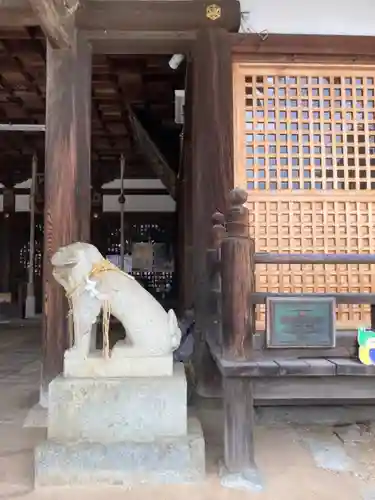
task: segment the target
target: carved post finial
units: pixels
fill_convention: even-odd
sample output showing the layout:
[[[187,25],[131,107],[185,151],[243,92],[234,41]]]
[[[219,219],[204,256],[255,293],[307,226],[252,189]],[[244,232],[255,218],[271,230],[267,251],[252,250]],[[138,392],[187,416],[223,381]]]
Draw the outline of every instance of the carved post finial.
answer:
[[[246,190],[239,188],[235,188],[230,192],[229,197],[230,207],[228,212],[227,221],[227,227],[228,235],[232,237],[242,237],[249,238],[249,213],[248,209],[245,205],[248,198],[248,194]]]
[[[211,219],[212,223],[213,226],[218,225],[225,225],[225,219],[224,214],[218,211],[217,211],[212,215]]]
[[[225,225],[225,216],[220,212],[218,211],[213,214],[211,219],[212,223],[212,247],[216,249],[220,248],[221,243],[224,237],[226,232]]]
[[[254,276],[252,250],[252,242],[249,235],[249,210],[245,205],[249,193],[237,187],[230,192],[229,199],[230,206],[228,211],[226,228],[227,236],[223,239],[221,247],[222,308],[222,324],[223,354],[225,358],[244,359],[251,355],[252,349],[252,337],[254,330],[254,314],[249,302],[250,296],[254,289]]]
[[[247,202],[248,198],[248,192],[245,190],[237,187],[230,191],[229,198],[229,200],[231,207],[239,207],[243,205]]]

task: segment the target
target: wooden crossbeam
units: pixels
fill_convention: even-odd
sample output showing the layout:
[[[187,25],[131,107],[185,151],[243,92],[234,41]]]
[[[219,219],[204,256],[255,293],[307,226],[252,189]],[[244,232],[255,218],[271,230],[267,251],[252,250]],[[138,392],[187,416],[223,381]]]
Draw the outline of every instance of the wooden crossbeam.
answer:
[[[229,31],[237,32],[240,25],[241,18],[239,1],[233,0],[218,0],[211,3],[206,1],[196,0],[175,1],[171,0],[125,0],[120,2],[116,0],[107,0],[103,2],[87,2],[84,8],[77,11],[76,18],[77,26],[86,30],[90,30],[151,31],[187,31],[210,27],[222,27]]]
[[[53,46],[64,47],[70,46],[71,41],[70,32],[72,24],[87,31],[97,30],[116,31],[143,31],[148,32],[157,31],[174,32],[177,38],[182,32],[193,31],[202,28],[217,26],[232,32],[237,32],[240,25],[240,3],[236,0],[216,0],[211,3],[203,0],[141,0],[125,0],[120,2],[115,0],[106,0],[101,2],[86,0],[0,0],[0,26],[12,27],[41,25]]]
[[[33,26],[38,25],[38,21],[36,15],[32,10],[27,0],[0,0],[0,26],[10,27]]]

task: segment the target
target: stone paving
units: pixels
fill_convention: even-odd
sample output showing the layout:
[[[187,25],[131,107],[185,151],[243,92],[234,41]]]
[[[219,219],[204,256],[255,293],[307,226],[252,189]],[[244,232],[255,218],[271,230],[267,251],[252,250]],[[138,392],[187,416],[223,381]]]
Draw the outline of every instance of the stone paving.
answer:
[[[306,416],[304,425],[291,425],[286,423],[288,419],[277,418],[278,423],[272,422],[267,425],[258,425],[256,432],[256,447],[257,461],[264,488],[261,492],[241,491],[223,488],[218,477],[219,463],[222,456],[222,413],[217,403],[200,404],[197,411],[204,429],[207,446],[207,480],[201,485],[148,488],[143,487],[126,490],[119,488],[65,488],[33,490],[33,447],[45,437],[45,429],[22,428],[29,409],[38,400],[40,344],[40,331],[36,326],[12,328],[0,323],[0,499],[23,498],[30,500],[52,499],[57,500],[79,499],[102,500],[111,499],[144,500],[159,498],[163,500],[212,500],[243,500],[247,499],[272,500],[330,500],[336,496],[342,500],[375,500],[375,438],[374,427],[368,422],[349,426],[309,425],[316,417],[316,409]],[[266,422],[264,413],[261,421]]]

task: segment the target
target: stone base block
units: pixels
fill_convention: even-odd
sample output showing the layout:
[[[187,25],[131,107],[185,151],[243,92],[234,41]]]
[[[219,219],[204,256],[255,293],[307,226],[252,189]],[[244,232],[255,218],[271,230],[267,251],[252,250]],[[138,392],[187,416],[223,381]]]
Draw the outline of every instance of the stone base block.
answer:
[[[48,438],[64,442],[68,441],[85,441],[105,443],[128,441],[151,441],[156,438],[161,437],[187,435],[187,385],[183,363],[175,363],[173,376],[169,377],[96,378],[70,378],[58,377],[52,381],[49,387]]]
[[[149,356],[144,357],[134,356],[134,350],[132,350],[123,342],[119,341],[113,348],[110,359],[104,359],[101,351],[92,352],[83,360],[81,354],[72,349],[65,352],[64,361],[64,376],[76,378],[81,377],[88,378],[92,377],[96,378],[123,377],[146,377],[173,376],[173,354],[162,356]]]
[[[35,452],[35,486],[91,485],[96,484],[133,486],[141,484],[171,484],[195,482],[203,480],[205,475],[205,445],[202,430],[198,420],[191,418],[189,422],[187,435],[182,437],[158,439],[148,443],[126,442],[105,444],[84,442],[67,444],[54,441],[48,441],[38,446]]]

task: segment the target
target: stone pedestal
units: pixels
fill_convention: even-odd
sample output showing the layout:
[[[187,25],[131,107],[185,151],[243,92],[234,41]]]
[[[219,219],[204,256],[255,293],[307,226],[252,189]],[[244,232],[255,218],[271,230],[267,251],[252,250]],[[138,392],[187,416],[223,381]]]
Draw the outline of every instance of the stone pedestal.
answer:
[[[203,480],[205,472],[205,450],[203,434],[199,423],[195,418],[187,419],[187,398],[186,379],[183,365],[177,362],[171,376],[147,377],[143,376],[135,377],[58,377],[49,385],[48,440],[37,448],[35,454],[35,486],[46,486],[74,484],[123,484],[129,486],[137,484],[182,483]]]
[[[82,363],[82,354],[73,348],[66,351],[64,358],[64,377],[88,378],[107,377],[107,378],[116,377],[164,377],[173,375],[173,353],[163,356],[152,356],[140,358],[137,351],[130,350],[124,341],[120,341],[112,348],[110,361],[104,359],[100,351],[92,352]]]

